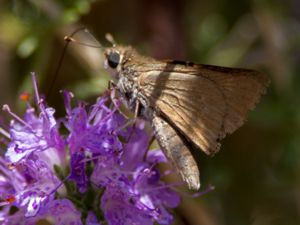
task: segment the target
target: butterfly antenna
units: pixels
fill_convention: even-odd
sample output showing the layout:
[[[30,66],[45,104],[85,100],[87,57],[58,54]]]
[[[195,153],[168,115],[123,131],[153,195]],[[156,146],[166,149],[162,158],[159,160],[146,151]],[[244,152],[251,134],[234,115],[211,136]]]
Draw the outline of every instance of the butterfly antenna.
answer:
[[[86,32],[90,34],[90,33],[87,28],[83,27],[76,29],[75,31],[70,34],[72,35],[66,36],[64,37],[64,41],[66,42],[62,51],[61,57],[59,59],[58,66],[57,64],[56,70],[54,74],[54,77],[52,81],[49,89],[46,96],[46,100],[49,97],[52,92],[54,85],[58,77],[59,72],[61,68],[63,61],[65,55],[68,47],[71,42],[73,42],[77,44],[89,47],[98,48],[103,48],[101,44],[95,39],[93,35],[91,35],[91,36],[97,44],[98,45],[88,44],[84,43],[79,41],[74,38],[73,37],[78,33],[82,31]]]
[[[106,33],[105,37],[107,41],[111,43],[113,46],[114,48],[116,45],[116,43],[112,35],[113,34],[107,33]]]

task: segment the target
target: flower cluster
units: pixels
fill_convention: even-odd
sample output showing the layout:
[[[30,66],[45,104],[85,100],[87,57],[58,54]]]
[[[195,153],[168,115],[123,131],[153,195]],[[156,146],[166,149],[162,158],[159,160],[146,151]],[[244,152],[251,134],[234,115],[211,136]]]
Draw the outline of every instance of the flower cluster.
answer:
[[[141,121],[134,126],[118,111],[119,101],[111,102],[109,93],[99,98],[95,104],[90,107],[81,102],[72,108],[72,94],[68,92],[63,92],[65,102],[66,116],[57,120],[54,116],[55,110],[47,105],[39,95],[34,75],[33,80],[37,105],[36,109],[28,104],[27,110],[23,118],[19,117],[10,110],[7,105],[2,108],[13,117],[8,131],[0,127],[0,133],[9,139],[5,155],[0,157],[0,223],[10,225],[30,225],[46,219],[50,224],[69,224],[75,225],[86,224],[90,225],[107,224],[142,224],[149,225],[154,223],[165,224],[171,224],[173,217],[168,210],[177,206],[180,200],[176,192],[170,189],[171,184],[167,184],[162,181],[157,165],[167,161],[160,150],[148,150],[150,138],[144,129],[144,125]]]

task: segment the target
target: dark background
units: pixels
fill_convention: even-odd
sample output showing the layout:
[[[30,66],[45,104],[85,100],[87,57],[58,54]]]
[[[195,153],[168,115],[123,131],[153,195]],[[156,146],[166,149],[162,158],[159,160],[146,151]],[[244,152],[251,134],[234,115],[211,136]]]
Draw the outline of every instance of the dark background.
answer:
[[[117,43],[132,45],[142,53],[160,58],[187,60],[202,63],[226,66],[252,68],[268,74],[272,81],[267,93],[255,110],[250,115],[248,122],[239,130],[225,139],[221,150],[213,159],[202,154],[201,160],[202,191],[211,183],[216,187],[215,191],[198,198],[184,197],[182,204],[176,211],[176,224],[233,225],[300,225],[300,77],[300,0],[218,0],[203,1],[195,0],[101,0],[97,1],[77,0],[41,0],[0,1],[0,105],[7,104],[21,115],[24,109],[24,104],[18,100],[18,95],[24,91],[32,92],[30,72],[36,71],[41,92],[48,93],[64,44],[63,37],[79,27],[86,26],[95,37],[104,45],[110,45],[104,38],[107,32],[112,33]],[[68,50],[53,89],[48,98],[49,104],[58,109],[57,115],[63,115],[62,99],[57,90],[65,88],[73,91],[78,98],[93,102],[106,88],[109,77],[103,69],[102,55],[99,49],[77,46],[73,44]],[[87,43],[98,44],[89,34],[80,35],[76,38]]]

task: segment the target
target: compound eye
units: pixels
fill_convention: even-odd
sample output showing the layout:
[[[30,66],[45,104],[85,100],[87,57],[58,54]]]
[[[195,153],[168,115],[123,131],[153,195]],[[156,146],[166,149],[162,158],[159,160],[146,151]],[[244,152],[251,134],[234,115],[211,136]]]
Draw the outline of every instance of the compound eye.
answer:
[[[113,52],[109,54],[107,58],[108,64],[110,67],[114,69],[119,65],[120,61],[120,54],[116,52]]]

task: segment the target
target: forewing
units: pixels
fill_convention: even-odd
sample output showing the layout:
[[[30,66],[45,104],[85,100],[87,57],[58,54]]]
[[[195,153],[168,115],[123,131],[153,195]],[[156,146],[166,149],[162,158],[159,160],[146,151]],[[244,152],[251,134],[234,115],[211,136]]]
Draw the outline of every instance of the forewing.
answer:
[[[152,70],[146,70],[139,76],[139,85],[143,95],[149,100],[152,107],[163,116],[187,138],[191,142],[208,154],[214,154],[219,148],[219,142],[227,133],[231,133],[243,124],[248,111],[253,108],[264,91],[268,81],[265,77],[255,71],[249,70],[235,69],[211,66],[198,66],[189,66],[170,69],[168,66],[166,69],[160,68]]]

